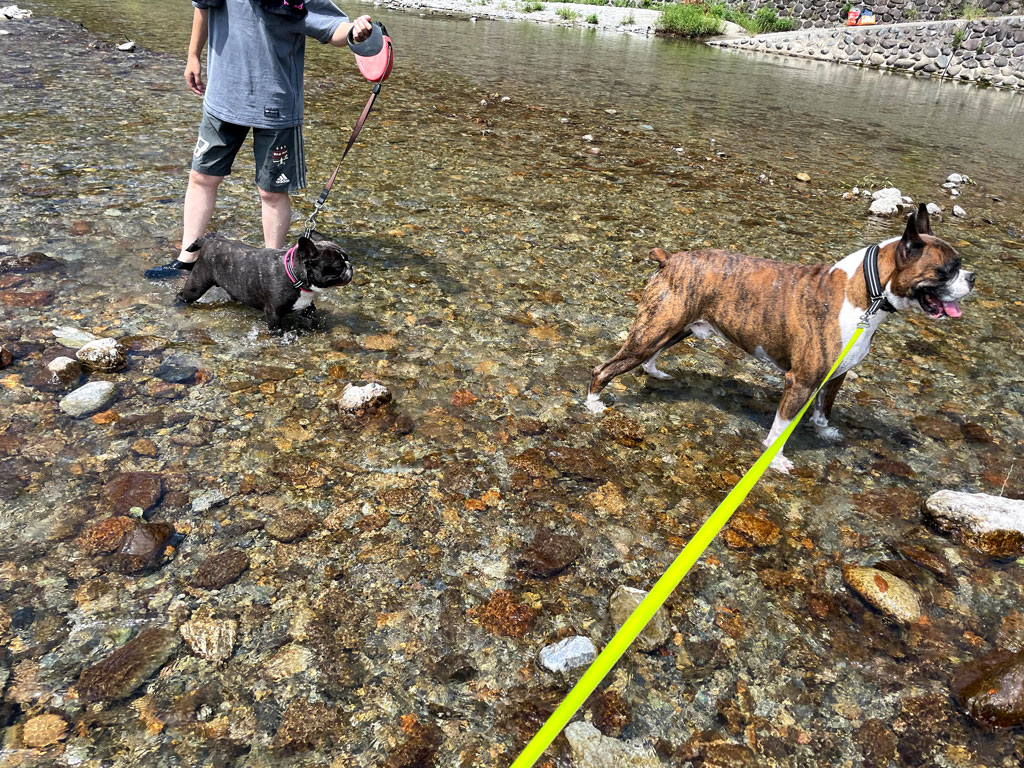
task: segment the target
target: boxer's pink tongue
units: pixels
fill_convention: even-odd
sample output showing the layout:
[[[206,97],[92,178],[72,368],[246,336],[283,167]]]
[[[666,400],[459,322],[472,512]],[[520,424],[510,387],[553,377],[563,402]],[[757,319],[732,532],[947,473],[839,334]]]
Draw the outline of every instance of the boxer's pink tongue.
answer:
[[[957,318],[961,316],[962,312],[958,304],[953,301],[943,301],[943,309],[946,315],[953,318]]]

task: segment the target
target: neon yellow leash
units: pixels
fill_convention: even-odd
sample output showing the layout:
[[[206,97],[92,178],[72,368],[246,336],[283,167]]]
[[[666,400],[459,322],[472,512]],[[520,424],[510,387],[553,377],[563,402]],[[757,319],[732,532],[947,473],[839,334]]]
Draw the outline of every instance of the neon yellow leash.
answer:
[[[869,309],[828,373],[793,420],[760,457],[708,518],[594,661],[514,762],[510,768],[531,768],[625,652],[714,539],[768,468],[771,462],[782,449],[793,431],[826,382],[830,380],[864,331],[869,317],[872,313]]]

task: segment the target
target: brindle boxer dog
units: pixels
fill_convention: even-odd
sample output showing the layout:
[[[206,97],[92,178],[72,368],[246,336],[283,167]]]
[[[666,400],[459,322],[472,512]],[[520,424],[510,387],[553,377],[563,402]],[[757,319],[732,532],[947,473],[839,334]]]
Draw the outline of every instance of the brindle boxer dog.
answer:
[[[864,272],[865,247],[834,264],[792,265],[719,250],[701,250],[668,254],[657,247],[649,253],[660,269],[649,280],[627,339],[614,357],[593,369],[586,406],[596,413],[605,409],[598,396],[610,380],[640,365],[647,374],[660,379],[672,378],[655,367],[658,354],[693,334],[702,339],[716,334],[785,372],[785,385],[776,417],[764,444],[769,446],[793,419],[840,354],[871,302]],[[961,268],[961,258],[953,246],[932,234],[925,204],[909,217],[904,234],[879,245],[878,268],[886,304],[872,316],[865,332],[815,400],[810,419],[820,436],[833,442],[841,435],[828,424],[833,404],[847,372],[868,354],[873,333],[892,313],[917,307],[934,320],[962,315],[957,301],[972,291],[976,275]],[[771,467],[785,473],[794,466],[780,452]]]

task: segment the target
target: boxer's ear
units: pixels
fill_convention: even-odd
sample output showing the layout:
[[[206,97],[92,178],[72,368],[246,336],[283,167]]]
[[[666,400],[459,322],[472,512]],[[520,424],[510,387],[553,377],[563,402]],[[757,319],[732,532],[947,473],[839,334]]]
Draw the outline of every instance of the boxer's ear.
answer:
[[[930,225],[930,216],[927,209],[927,205],[922,202],[919,206],[916,217],[916,224],[918,233],[931,235],[932,231]]]
[[[911,261],[917,259],[923,251],[925,243],[921,237],[918,220],[919,216],[919,210],[910,214],[907,221],[907,225],[902,237],[897,245],[895,254],[897,266],[901,268]],[[927,214],[925,210],[925,224],[928,224]]]
[[[307,259],[314,258],[317,254],[316,248],[313,242],[309,237],[301,236],[298,241],[297,246],[297,254]]]

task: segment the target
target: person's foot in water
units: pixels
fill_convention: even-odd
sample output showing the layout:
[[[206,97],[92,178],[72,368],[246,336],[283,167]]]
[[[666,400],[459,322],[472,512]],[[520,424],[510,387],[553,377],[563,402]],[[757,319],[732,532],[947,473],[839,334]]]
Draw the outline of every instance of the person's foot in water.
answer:
[[[183,261],[179,258],[176,258],[170,262],[153,268],[147,269],[144,273],[145,278],[151,280],[159,280],[176,278],[182,276],[187,276],[194,266],[194,261],[189,262]]]

